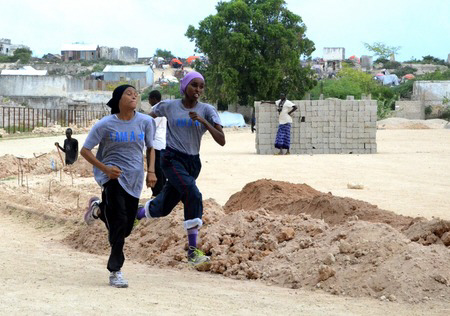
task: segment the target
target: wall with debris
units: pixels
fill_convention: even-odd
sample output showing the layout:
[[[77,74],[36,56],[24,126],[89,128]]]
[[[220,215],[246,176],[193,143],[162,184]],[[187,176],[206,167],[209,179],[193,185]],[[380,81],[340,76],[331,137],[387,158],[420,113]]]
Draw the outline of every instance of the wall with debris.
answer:
[[[71,106],[92,107],[103,108],[112,95],[112,91],[88,91],[84,90],[84,84],[82,79],[65,76],[0,76],[0,96],[6,97],[19,104],[34,108],[59,109],[64,109]]]
[[[83,80],[78,78],[74,78],[66,76],[25,76],[17,75],[19,76],[10,75],[8,76],[0,76],[0,95],[5,96],[14,96],[18,97],[23,96],[40,96],[49,97],[53,96],[62,97],[66,96],[71,92],[81,91],[84,89]]]

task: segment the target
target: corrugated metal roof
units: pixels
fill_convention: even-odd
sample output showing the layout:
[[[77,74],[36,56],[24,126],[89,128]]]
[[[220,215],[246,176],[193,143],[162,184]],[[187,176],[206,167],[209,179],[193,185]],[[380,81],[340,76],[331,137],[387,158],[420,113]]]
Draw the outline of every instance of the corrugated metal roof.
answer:
[[[151,67],[147,65],[107,65],[103,70],[103,72],[147,72],[150,67],[151,70]]]
[[[61,49],[61,51],[94,51],[97,49],[97,45],[89,44],[64,44]]]

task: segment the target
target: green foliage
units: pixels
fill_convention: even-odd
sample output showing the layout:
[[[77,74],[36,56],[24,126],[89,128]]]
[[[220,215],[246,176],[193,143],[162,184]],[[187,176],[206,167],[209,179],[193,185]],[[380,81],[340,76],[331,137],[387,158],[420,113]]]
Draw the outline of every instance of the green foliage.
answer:
[[[29,63],[30,60],[32,55],[32,51],[27,48],[17,48],[13,53],[14,58],[17,60],[19,60],[20,63],[25,64]]]
[[[407,74],[415,74],[417,71],[417,69],[409,66],[404,66],[406,67],[401,67],[393,72],[395,74],[400,78]]]
[[[448,107],[444,110],[443,111],[439,117],[439,118],[444,119],[448,121],[450,121],[450,108]]]
[[[367,43],[364,43],[365,48],[373,53],[380,58],[389,59],[389,58],[392,54],[396,55],[401,48],[400,46],[396,47],[392,46],[388,46],[385,44],[381,42],[375,42],[371,45]]]
[[[393,110],[392,107],[395,101],[391,100],[387,102],[385,102],[387,101],[377,100],[377,119],[379,120],[384,119],[390,116],[391,111]]]
[[[32,51],[26,48],[18,48],[13,52],[13,56],[7,56],[1,55],[0,58],[0,62],[3,63],[12,63],[18,61],[22,64],[30,63],[29,62],[30,60],[32,55]]]
[[[268,0],[264,1],[246,0],[232,0],[227,2],[221,1],[216,5],[217,14],[208,16],[200,22],[198,29],[191,25],[187,30],[186,35],[197,47],[196,51],[204,54],[208,57],[209,63],[204,65],[195,64],[196,70],[202,72],[207,82],[205,94],[209,100],[223,104],[233,103],[237,102],[242,105],[252,104],[254,100],[272,100],[278,98],[281,92],[287,93],[290,98],[299,99],[314,86],[315,81],[309,68],[302,68],[300,62],[301,55],[310,56],[314,49],[314,43],[305,36],[306,28],[300,17],[287,9],[285,0]]]
[[[430,55],[428,55],[422,57],[422,60],[417,59],[413,57],[411,57],[411,59],[407,61],[404,62],[406,63],[412,63],[427,64],[431,64],[444,65],[449,66],[449,65],[444,59],[440,59]]]
[[[431,73],[427,73],[421,76],[420,77],[421,80],[450,80],[450,69],[448,68],[447,70],[443,71],[442,71],[438,69]]]
[[[380,63],[384,65],[384,64],[389,62],[389,59],[385,58],[379,58],[377,59],[376,59],[374,63]]]
[[[384,68],[389,69],[397,69],[401,68],[401,63],[396,61],[388,61],[384,63],[383,64]]]
[[[413,91],[413,85],[415,80],[408,80],[408,81],[397,86],[395,86],[391,88],[394,93],[398,95],[401,99],[411,99],[411,98]]]
[[[431,56],[432,55],[422,56],[422,63],[431,64],[444,65],[448,65],[444,59],[441,59]]]
[[[428,105],[430,106],[426,106],[424,112],[425,112],[425,116],[428,117],[432,112],[432,106]]]
[[[360,99],[362,94],[371,94],[372,98],[378,100],[378,118],[383,118],[388,116],[394,107],[395,101],[398,97],[392,88],[380,85],[374,80],[372,75],[363,72],[352,68],[344,67],[338,74],[337,79],[329,79],[321,81],[321,85],[317,86],[310,91],[312,99],[319,99],[321,89],[325,98],[333,98],[346,99],[347,96],[351,95],[355,97],[355,99]]]
[[[175,98],[181,98],[180,88],[180,84],[179,83],[173,84],[175,83],[172,83],[166,86],[162,86],[158,89],[162,95],[169,95],[174,97]],[[141,95],[141,100],[143,101],[147,101],[150,93],[153,89],[152,87],[149,87],[145,89]]]
[[[155,56],[157,57],[161,57],[165,59],[171,59],[175,57],[171,52],[171,51],[164,50],[160,49],[156,49]]]
[[[16,61],[16,59],[12,56],[0,55],[0,63],[12,63]]]

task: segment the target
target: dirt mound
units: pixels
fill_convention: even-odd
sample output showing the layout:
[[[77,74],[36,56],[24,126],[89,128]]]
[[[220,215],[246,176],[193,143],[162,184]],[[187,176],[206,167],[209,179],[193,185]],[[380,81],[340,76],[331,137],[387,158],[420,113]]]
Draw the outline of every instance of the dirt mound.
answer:
[[[0,179],[11,177],[17,177],[21,169],[24,177],[29,174],[32,175],[37,175],[50,174],[53,172],[59,171],[62,167],[62,161],[57,151],[54,150],[48,153],[37,154],[32,158],[23,158],[10,155],[5,155],[0,157]],[[63,168],[63,172],[70,174],[70,172],[79,177],[92,177],[93,175],[92,167],[80,154],[78,159],[74,164]],[[64,154],[62,154],[63,158],[64,160]],[[95,155],[95,150],[93,150],[93,151]]]
[[[242,190],[232,195],[225,205],[224,210],[228,213],[244,209],[247,210],[253,210],[263,208],[275,213],[286,214],[301,213],[297,211],[308,205],[314,197],[322,195],[322,193],[305,184],[296,184],[280,181],[275,181],[268,179],[262,179],[246,184]]]
[[[258,279],[270,284],[293,288],[320,289],[336,295],[345,295],[355,297],[367,296],[389,301],[420,302],[431,299],[448,300],[450,293],[450,255],[448,248],[437,244],[427,247],[411,241],[403,234],[389,225],[362,221],[349,221],[340,225],[330,226],[322,220],[306,215],[275,214],[263,209],[249,211],[245,210],[227,213],[211,199],[205,202],[204,226],[200,235],[200,247],[213,258],[211,272],[238,279]],[[185,255],[187,249],[185,233],[182,228],[182,209],[180,205],[168,217],[154,220],[144,220],[133,231],[126,244],[126,256],[148,264],[187,270]],[[65,242],[79,250],[107,255],[109,250],[105,228],[100,221],[92,227],[81,227],[66,238]]]
[[[377,122],[377,128],[380,129],[439,129],[448,128],[450,125],[448,121],[440,119],[422,120],[411,120],[403,118],[386,118],[388,119],[381,120]]]
[[[290,288],[321,289],[332,294],[356,297],[371,297],[384,300],[415,303],[429,300],[450,301],[450,255],[449,246],[450,222],[441,220],[410,219],[387,212],[367,203],[347,198],[339,198],[315,190],[308,186],[269,180],[260,180],[249,184],[233,196],[227,204],[226,210],[213,200],[204,201],[204,225],[200,231],[199,247],[212,257],[211,273],[217,273],[231,278],[260,280],[266,283]],[[99,194],[99,187],[91,180],[88,185],[79,179],[72,185],[69,177],[60,178],[50,175],[44,175],[29,188],[15,186],[8,181],[0,182],[0,209],[12,213],[23,213],[28,218],[44,223],[50,222],[60,225],[67,225],[67,234],[63,242],[80,251],[105,255],[109,254],[109,247],[106,228],[100,220],[92,226],[85,225],[82,220],[85,204],[90,196]],[[142,220],[127,240],[125,248],[126,257],[148,264],[179,269],[188,269],[186,260],[187,240],[183,226],[183,208],[180,203],[169,216],[160,219]],[[366,217],[371,221],[361,220]]]
[[[358,219],[371,222],[388,224],[398,229],[404,229],[410,226],[413,222],[413,218],[399,215],[389,211],[379,209],[378,207],[365,202],[349,198],[334,197],[331,193],[326,194],[318,191],[305,184],[294,184],[286,182],[263,179],[248,184],[240,191],[231,196],[224,208],[227,213],[238,211],[243,209],[248,211],[263,208],[273,213],[280,214],[299,214],[303,213],[311,215],[313,218],[320,219],[331,225],[335,225],[342,224],[350,220]]]

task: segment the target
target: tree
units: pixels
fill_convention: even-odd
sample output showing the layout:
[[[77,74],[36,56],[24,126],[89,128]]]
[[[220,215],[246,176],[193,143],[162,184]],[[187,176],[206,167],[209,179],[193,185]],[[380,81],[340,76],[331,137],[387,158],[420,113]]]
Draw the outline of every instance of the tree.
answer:
[[[32,52],[30,49],[26,48],[19,48],[15,50],[14,49],[13,55],[15,60],[19,60],[21,62],[19,63],[25,64],[29,62],[31,58],[32,54]]]
[[[371,45],[367,43],[364,43],[365,48],[370,51],[374,53],[375,56],[378,56],[378,59],[389,59],[389,58],[392,54],[396,55],[401,48],[400,46],[396,47],[392,46],[388,46],[385,44],[381,42],[376,42]]]
[[[311,89],[315,85],[310,68],[301,68],[300,56],[310,56],[314,49],[314,43],[305,36],[306,28],[300,16],[296,15],[288,10],[284,0],[232,0],[228,2],[220,1],[216,6],[217,14],[208,16],[199,23],[199,28],[189,25],[186,35],[190,40],[195,42],[197,52],[205,54],[209,62],[200,67],[207,82],[206,97],[213,102],[226,103],[238,102],[242,105],[252,104],[254,100],[273,99],[278,98],[281,92],[288,93],[290,98],[301,98],[305,92]]]
[[[160,49],[156,49],[155,56],[157,57],[161,57],[165,59],[171,59],[175,56],[171,53],[171,51],[164,50]]]

